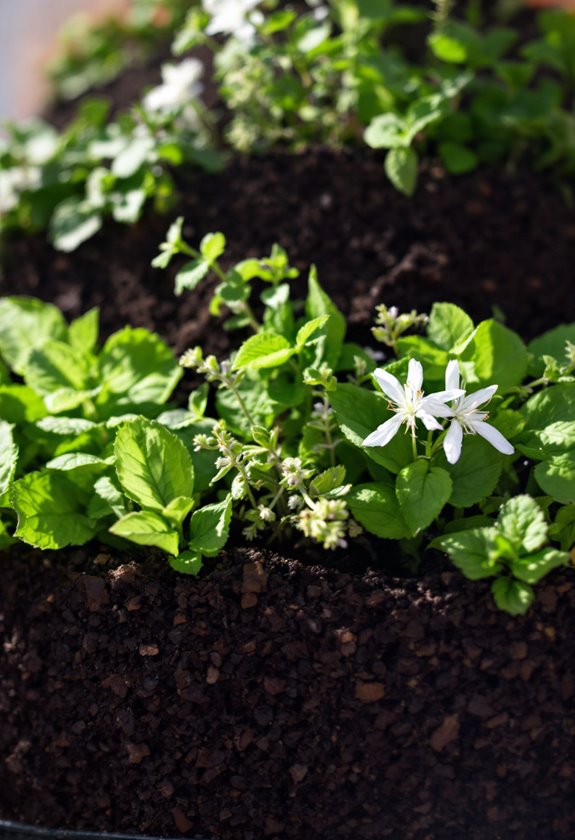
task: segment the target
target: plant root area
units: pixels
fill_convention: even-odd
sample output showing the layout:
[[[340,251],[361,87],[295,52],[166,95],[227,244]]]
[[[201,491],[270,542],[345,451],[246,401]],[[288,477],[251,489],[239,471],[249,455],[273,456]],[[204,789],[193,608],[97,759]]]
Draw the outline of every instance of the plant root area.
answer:
[[[418,579],[399,579],[359,566],[356,572],[310,565],[241,547],[228,551],[197,580],[177,575],[151,553],[113,557],[93,548],[44,555],[19,549],[3,556],[0,618],[0,816],[51,827],[239,840],[411,840],[551,840],[574,837],[575,582],[571,570],[556,572],[538,588],[535,606],[526,617],[514,619],[494,608],[486,586],[441,568]],[[184,214],[186,238],[195,245],[206,232],[220,230],[229,238],[225,263],[266,254],[278,240],[301,271],[316,262],[321,282],[350,319],[352,339],[373,342],[369,330],[377,303],[428,311],[434,301],[449,300],[464,306],[476,320],[496,314],[526,339],[574,317],[575,212],[549,182],[532,175],[483,173],[455,179],[429,167],[413,200],[402,198],[385,180],[381,157],[374,153],[316,150],[304,155],[235,158],[220,176],[177,174],[180,198],[169,217],[148,216],[131,228],[109,225],[71,256],[54,252],[42,237],[12,238],[5,250],[0,294],[31,294],[59,304],[70,318],[98,304],[105,335],[128,324],[156,329],[179,352],[196,343],[223,356],[238,344],[206,311],[212,285],[175,299],[172,284],[178,264],[165,273],[149,267],[171,219]]]
[[[420,581],[391,579],[371,571],[354,576],[251,549],[227,551],[199,580],[172,574],[158,557],[116,565],[108,555],[78,551],[47,556],[14,552],[2,557],[0,731],[2,763],[1,816],[56,827],[242,840],[273,837],[312,840],[372,838],[482,839],[575,837],[573,789],[575,582],[567,572],[557,572],[542,586],[530,615],[514,619],[494,608],[485,584],[466,581],[456,572],[442,572]]]

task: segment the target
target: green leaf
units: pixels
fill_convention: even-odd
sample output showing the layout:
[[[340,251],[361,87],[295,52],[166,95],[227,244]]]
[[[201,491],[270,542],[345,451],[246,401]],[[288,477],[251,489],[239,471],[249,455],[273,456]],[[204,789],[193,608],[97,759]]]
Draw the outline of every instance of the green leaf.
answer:
[[[405,122],[397,115],[393,113],[387,113],[375,117],[367,128],[364,134],[364,139],[367,145],[375,149],[383,148],[388,149],[392,149],[405,144]]]
[[[347,327],[345,318],[320,285],[318,280],[316,267],[312,265],[308,279],[308,294],[305,305],[305,314],[308,319],[312,320],[326,315],[330,316],[322,328],[320,334],[325,336],[325,343],[321,357],[316,359],[315,366],[317,366],[322,362],[326,362],[332,369],[336,366],[344,341]]]
[[[21,297],[8,297],[0,300],[0,354],[17,374],[22,375],[29,355],[34,348],[39,348],[50,340],[64,340],[67,334],[67,325],[61,312],[56,307],[33,298]]]
[[[503,505],[498,516],[497,527],[511,543],[519,553],[524,552],[530,553],[539,550],[547,539],[547,525],[544,514],[536,501],[527,495],[520,495],[512,498]]]
[[[413,536],[429,526],[437,517],[448,500],[452,492],[452,481],[447,471],[437,467],[430,467],[428,461],[418,460],[403,468],[398,476],[396,486],[396,493],[403,516],[408,525]]]
[[[109,460],[84,452],[71,452],[60,455],[46,463],[46,468],[51,470],[74,471],[83,467],[97,468],[96,471],[104,469],[110,464]]]
[[[436,303],[432,306],[427,329],[428,338],[441,348],[449,352],[456,352],[456,348],[464,343],[472,334],[474,327],[473,322],[464,310],[452,303]]]
[[[63,389],[82,392],[91,388],[93,384],[90,374],[91,367],[89,358],[73,347],[61,341],[52,340],[46,343],[40,348],[32,350],[25,365],[24,376],[27,385],[40,394],[44,396]]]
[[[203,565],[202,560],[202,555],[193,551],[186,551],[181,553],[178,557],[169,559],[170,566],[176,571],[181,573],[195,575],[199,574]]]
[[[182,524],[186,517],[192,509],[194,505],[193,499],[188,497],[179,497],[173,500],[163,509],[163,515],[171,522],[179,526]]]
[[[155,546],[169,554],[176,556],[179,550],[179,536],[173,525],[159,514],[151,511],[131,512],[110,527],[110,532],[139,545]]]
[[[384,165],[387,176],[395,188],[408,197],[412,197],[416,190],[418,171],[418,158],[416,152],[411,148],[392,148],[387,154]]]
[[[88,505],[87,512],[89,517],[94,520],[98,520],[113,515],[116,519],[120,519],[128,513],[126,498],[117,484],[115,477],[103,476],[94,481],[94,494]]]
[[[529,584],[506,577],[501,577],[492,582],[491,589],[495,602],[498,608],[514,616],[525,614],[533,602],[534,598],[533,590]]]
[[[190,526],[190,549],[202,555],[214,556],[221,550],[227,541],[232,511],[232,498],[230,494],[222,502],[205,506],[196,511],[192,515]]]
[[[498,533],[495,527],[485,527],[465,530],[437,538],[433,543],[447,553],[453,563],[468,579],[477,580],[490,577],[498,573],[501,567],[497,550],[497,539]]]
[[[200,244],[200,251],[205,260],[209,263],[212,263],[220,257],[224,252],[226,245],[226,241],[225,237],[222,233],[219,232],[215,233],[209,233],[204,236]]]
[[[342,434],[356,446],[361,448],[364,454],[393,473],[397,473],[413,459],[410,437],[400,431],[386,447],[362,447],[363,440],[380,425],[393,415],[387,408],[387,400],[375,392],[349,384],[340,384],[335,391],[329,392],[328,396]]]
[[[560,508],[557,513],[555,520],[549,528],[549,534],[552,539],[557,540],[560,544],[562,549],[568,551],[572,549],[575,544],[575,504],[571,504]]]
[[[12,432],[13,426],[6,422],[0,420],[0,495],[4,494],[12,482],[16,469],[18,458],[18,448],[14,440]]]
[[[296,337],[296,348],[298,351],[303,349],[309,338],[326,324],[330,316],[326,314],[318,317],[306,322],[298,331]]]
[[[102,215],[92,208],[85,199],[69,198],[60,203],[56,208],[50,222],[50,238],[56,249],[67,253],[74,251],[83,243],[95,235],[102,226]]]
[[[114,449],[117,476],[126,495],[142,507],[162,513],[165,507],[179,497],[189,497],[193,496],[194,476],[193,463],[187,449],[177,436],[158,423],[141,418],[120,427],[115,440]]]
[[[241,345],[233,364],[233,369],[266,369],[280,366],[290,359],[295,351],[285,337],[272,333],[263,332],[252,336]]]
[[[447,63],[461,64],[466,62],[467,56],[467,51],[464,43],[455,38],[440,32],[432,33],[428,38],[428,43],[435,57]]]
[[[458,461],[453,465],[448,463],[443,452],[434,458],[433,464],[449,472],[453,486],[452,493],[448,502],[456,508],[466,508],[474,505],[491,495],[496,487],[502,472],[504,457],[489,444],[478,436],[464,436],[461,455]]]
[[[313,495],[320,496],[328,494],[340,488],[344,485],[346,476],[345,466],[339,465],[327,469],[314,478],[310,484],[310,490]]]
[[[530,398],[521,409],[521,413],[527,418],[527,429],[543,429],[557,422],[572,421],[575,416],[575,383],[566,383],[552,386],[541,391]]]
[[[180,296],[185,290],[189,291],[195,289],[208,273],[210,268],[209,263],[203,259],[195,259],[186,263],[175,276],[175,287],[174,292],[176,296]]]
[[[480,323],[462,353],[460,358],[464,362],[474,362],[474,380],[483,386],[498,384],[501,390],[505,390],[521,383],[527,373],[528,361],[528,355],[526,347],[518,335],[498,322],[491,319]]]
[[[6,421],[15,424],[20,424],[26,422],[34,422],[46,415],[46,407],[41,397],[28,387],[23,385],[1,385],[0,390],[0,416]]]
[[[569,555],[565,552],[552,548],[548,548],[526,557],[521,557],[516,561],[511,563],[511,572],[518,579],[529,584],[535,584],[551,571],[556,568],[569,564]]]
[[[562,365],[567,363],[566,348],[566,342],[568,341],[575,344],[575,324],[560,325],[538,337],[532,340],[528,345],[528,351],[538,358],[538,363],[536,367],[537,373],[542,373],[545,366],[542,356],[550,356],[554,358]]]
[[[569,504],[575,502],[575,452],[571,452],[553,456],[548,460],[537,465],[534,471],[535,479],[544,492],[563,504]]]
[[[12,502],[18,516],[18,527],[14,535],[29,544],[42,549],[58,549],[70,545],[81,545],[87,543],[96,533],[94,522],[85,514],[85,498],[79,487],[60,472],[53,471],[30,473],[12,485],[11,492]]]
[[[368,531],[381,538],[388,539],[402,539],[411,536],[411,530],[403,517],[395,491],[395,480],[390,476],[387,480],[369,484],[358,485],[345,497],[354,518]]]
[[[108,338],[99,358],[100,378],[105,386],[101,398],[97,401],[110,412],[115,412],[118,406],[135,405],[149,402],[163,404],[169,397],[182,375],[182,369],[176,362],[171,350],[159,337],[142,328],[126,327]]]
[[[441,158],[447,170],[451,174],[458,175],[470,172],[477,168],[480,162],[478,155],[466,146],[462,144],[450,141],[439,143],[438,150]]]
[[[236,388],[251,417],[251,421],[245,416],[234,392],[226,388],[218,390],[216,394],[216,408],[218,416],[225,421],[231,432],[249,438],[251,426],[254,424],[268,427],[273,421],[279,405],[271,400],[265,383],[256,371],[247,373]]]
[[[444,350],[438,347],[431,341],[421,336],[413,335],[399,338],[397,341],[397,351],[399,356],[404,357],[417,359],[423,365],[426,381],[441,382],[441,387],[443,388],[444,377],[446,368],[449,361],[449,354]]]
[[[39,420],[36,425],[43,431],[62,436],[77,436],[87,431],[97,428],[97,424],[93,421],[82,418],[69,417],[61,416],[57,417],[49,416]]]
[[[69,341],[72,347],[81,354],[87,355],[95,351],[99,333],[99,316],[100,312],[98,306],[73,321],[69,327]]]

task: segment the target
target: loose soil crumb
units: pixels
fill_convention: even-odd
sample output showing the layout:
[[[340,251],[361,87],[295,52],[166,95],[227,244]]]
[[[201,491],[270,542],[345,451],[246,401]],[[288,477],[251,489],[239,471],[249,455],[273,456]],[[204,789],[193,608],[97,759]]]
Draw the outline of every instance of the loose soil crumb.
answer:
[[[417,580],[397,580],[372,571],[356,576],[252,550],[227,551],[199,580],[173,574],[153,555],[108,569],[94,562],[96,550],[49,555],[20,552],[2,557],[3,585],[0,597],[0,756],[0,816],[53,827],[143,833],[159,836],[198,835],[224,840],[401,838],[423,840],[493,840],[497,838],[572,838],[575,834],[573,790],[575,583],[570,572],[555,572],[543,586],[529,616],[514,619],[494,608],[485,584],[465,581],[458,573],[445,572]]]

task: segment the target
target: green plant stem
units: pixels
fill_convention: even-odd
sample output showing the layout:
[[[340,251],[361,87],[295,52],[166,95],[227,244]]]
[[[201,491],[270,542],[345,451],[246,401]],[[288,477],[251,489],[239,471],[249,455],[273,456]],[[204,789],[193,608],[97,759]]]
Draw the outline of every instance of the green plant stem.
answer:
[[[227,383],[227,385],[233,393],[237,400],[239,404],[244,415],[250,424],[252,426],[257,425],[255,421],[244,402],[236,386],[230,382]]]

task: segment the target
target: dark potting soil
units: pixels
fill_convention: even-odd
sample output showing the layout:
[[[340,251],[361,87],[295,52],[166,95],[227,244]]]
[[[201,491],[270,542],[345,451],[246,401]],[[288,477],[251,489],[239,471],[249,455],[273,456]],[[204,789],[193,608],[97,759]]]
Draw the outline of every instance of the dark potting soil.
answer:
[[[11,241],[6,250],[0,294],[31,294],[58,303],[71,318],[95,305],[101,306],[104,331],[108,333],[129,323],[157,329],[179,351],[199,341],[211,351],[227,351],[228,337],[206,311],[211,285],[176,298],[173,293],[173,276],[184,260],[176,260],[167,272],[149,267],[171,220],[179,213],[186,218],[185,235],[195,245],[206,232],[220,230],[228,237],[227,263],[251,256],[266,256],[276,240],[286,248],[293,264],[306,271],[312,262],[318,266],[320,281],[348,315],[357,337],[367,340],[377,302],[427,312],[434,301],[448,300],[465,306],[476,319],[492,316],[494,309],[527,339],[562,322],[575,320],[575,297],[572,292],[575,260],[575,212],[549,180],[534,175],[493,172],[454,178],[445,176],[438,166],[423,174],[421,186],[413,199],[405,199],[386,181],[380,155],[371,151],[341,152],[318,150],[302,155],[275,154],[262,158],[236,158],[221,175],[177,173],[182,197],[170,217],[148,216],[134,227],[110,225],[71,256],[54,252],[42,236]]]
[[[575,582],[569,572],[557,572],[542,586],[530,615],[514,619],[494,609],[485,584],[465,581],[459,574],[444,572],[419,581],[386,579],[373,572],[355,576],[241,548],[224,554],[200,580],[174,575],[154,556],[119,566],[107,554],[85,551],[48,555],[20,552],[2,556],[0,683],[0,816],[45,825],[160,835],[199,834],[224,840],[402,838],[424,840],[488,840],[572,838],[575,834],[573,789]]]
[[[2,558],[3,584],[0,594],[0,816],[50,826],[171,835],[201,833],[227,840],[257,840],[273,836],[294,840],[409,838],[436,840],[575,836],[573,737],[575,587],[569,572],[559,573],[539,589],[537,603],[526,618],[512,619],[494,609],[485,586],[445,572],[414,580],[395,580],[374,572],[348,574],[240,549],[230,552],[200,582],[176,575],[151,558],[114,572],[114,561],[92,550],[41,556],[17,552]],[[274,240],[284,245],[298,268],[316,262],[322,283],[351,320],[353,336],[367,341],[375,304],[380,302],[426,311],[436,299],[463,304],[477,319],[491,315],[494,305],[525,338],[575,317],[572,277],[575,254],[575,213],[547,180],[533,176],[486,173],[452,180],[436,169],[425,172],[414,200],[403,199],[385,180],[380,156],[370,152],[341,153],[318,150],[305,155],[234,160],[223,175],[178,175],[182,196],[170,219],[149,215],[133,228],[110,226],[71,256],[54,252],[41,237],[11,241],[7,248],[0,294],[34,294],[59,304],[70,317],[100,304],[105,334],[130,323],[157,329],[179,351],[197,342],[224,354],[231,339],[207,313],[208,287],[178,299],[172,295],[174,269],[164,273],[149,267],[171,218],[181,212],[192,243],[211,230],[223,230],[229,239],[228,262],[268,252]]]

